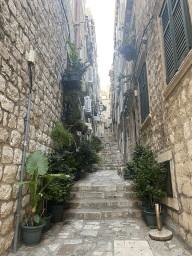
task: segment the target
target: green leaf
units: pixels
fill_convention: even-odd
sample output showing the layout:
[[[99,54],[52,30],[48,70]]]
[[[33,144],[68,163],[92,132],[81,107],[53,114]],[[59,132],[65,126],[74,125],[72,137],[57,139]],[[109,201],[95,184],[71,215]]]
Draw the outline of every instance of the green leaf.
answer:
[[[33,175],[36,168],[38,168],[38,174],[43,175],[47,173],[48,169],[48,160],[44,153],[39,150],[38,150],[29,155],[26,162],[26,172],[31,175]]]
[[[19,185],[27,184],[28,186],[36,184],[38,184],[38,181],[29,181],[25,182],[18,182],[14,184]]]
[[[21,226],[26,226],[28,224],[29,220],[28,213],[26,213],[23,217],[23,219],[21,223]]]
[[[34,222],[35,222],[39,224],[40,220],[40,217],[37,213],[36,216],[35,214],[33,218]]]

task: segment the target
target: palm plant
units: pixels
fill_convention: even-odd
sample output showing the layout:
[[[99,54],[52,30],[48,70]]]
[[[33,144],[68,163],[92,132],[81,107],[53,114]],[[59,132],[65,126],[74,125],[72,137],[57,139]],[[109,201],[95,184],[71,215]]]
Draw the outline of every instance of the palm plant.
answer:
[[[26,164],[26,172],[30,175],[32,175],[32,179],[29,181],[21,182],[17,182],[16,185],[21,185],[25,184],[28,185],[31,191],[32,203],[32,209],[30,214],[30,218],[26,215],[23,220],[22,224],[23,226],[27,225],[32,226],[36,225],[40,225],[41,221],[41,217],[37,214],[37,207],[38,201],[45,188],[49,185],[52,180],[56,178],[67,178],[70,176],[63,174],[47,174],[48,168],[48,160],[44,153],[38,150],[30,154],[27,159]],[[40,177],[45,179],[46,180],[46,184],[39,190],[38,191],[39,185],[39,179]]]

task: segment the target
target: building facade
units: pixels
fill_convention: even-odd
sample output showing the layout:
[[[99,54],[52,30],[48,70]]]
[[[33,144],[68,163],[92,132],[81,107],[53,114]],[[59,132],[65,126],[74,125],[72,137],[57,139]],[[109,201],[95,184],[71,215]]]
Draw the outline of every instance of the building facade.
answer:
[[[167,222],[184,239],[192,246],[192,199],[191,195],[192,187],[191,179],[192,171],[192,121],[191,117],[192,109],[192,83],[191,79],[192,67],[191,55],[192,37],[191,27],[192,21],[192,5],[191,1],[185,0],[164,0],[152,1],[126,0],[126,7],[124,1],[116,0],[115,45],[113,67],[111,71],[111,79],[112,83],[111,87],[113,111],[112,115],[113,119],[113,128],[125,161],[130,160],[132,149],[136,142],[151,145],[153,150],[158,154],[158,161],[167,163],[169,169],[169,176],[168,197],[163,201],[168,215]],[[124,18],[123,23],[123,30],[120,26],[122,17]],[[123,9],[124,14],[120,13]]]
[[[35,62],[32,68],[32,77],[33,85],[28,137],[27,144],[27,155],[36,150],[40,150],[47,154],[50,144],[50,133],[53,123],[61,119],[63,112],[63,92],[61,78],[66,69],[70,50],[66,40],[73,42],[79,48],[79,57],[82,58],[83,62],[87,62],[86,28],[85,1],[77,0],[61,0],[51,1],[37,0],[31,1],[21,0],[0,0],[0,7],[0,102],[0,157],[1,161],[0,166],[0,255],[4,255],[11,246],[14,235],[14,230],[15,214],[17,210],[18,187],[14,183],[20,180],[20,176],[24,136],[30,84],[30,75],[28,61],[29,50],[33,49],[36,53],[36,57]],[[22,195],[20,218],[30,209],[30,194],[27,186],[23,186]]]

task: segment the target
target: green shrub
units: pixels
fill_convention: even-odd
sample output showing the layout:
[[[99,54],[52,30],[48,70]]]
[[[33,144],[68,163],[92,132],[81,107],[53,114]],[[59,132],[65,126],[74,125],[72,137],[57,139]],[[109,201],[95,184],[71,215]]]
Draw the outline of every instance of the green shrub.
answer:
[[[50,138],[54,141],[54,148],[66,148],[70,146],[74,141],[73,136],[68,130],[64,128],[63,124],[61,122],[57,122],[59,123],[56,123],[51,132]]]
[[[99,157],[96,153],[97,152],[93,149],[93,145],[91,141],[84,138],[80,144],[79,148],[75,155],[75,159],[77,160],[78,166],[78,170],[81,171],[85,166],[86,165],[99,163],[100,162],[100,158]]]
[[[165,168],[163,163],[158,163],[156,159],[156,155],[149,146],[142,146],[141,144],[137,144],[132,155],[132,161],[128,163],[129,168],[134,171],[135,175],[134,177],[133,175],[133,186],[136,192],[136,194],[140,196],[148,199],[152,207],[155,203],[159,203],[161,199],[167,196],[166,187],[166,185],[167,169]]]
[[[97,152],[99,152],[103,147],[102,148],[102,143],[100,139],[98,137],[94,136],[92,136],[91,139],[91,145],[92,149],[96,151]]]
[[[71,189],[74,183],[71,177],[70,178],[64,179],[56,179],[51,182],[46,188],[43,193],[43,199],[49,201],[51,201],[51,204],[54,205],[60,204],[69,201],[71,198]],[[45,180],[43,180],[43,183],[47,181]]]
[[[49,168],[48,171],[50,173],[58,174],[56,173],[62,173],[70,175],[76,168],[77,163],[73,156],[73,154],[68,151],[64,150],[52,150],[48,155]]]

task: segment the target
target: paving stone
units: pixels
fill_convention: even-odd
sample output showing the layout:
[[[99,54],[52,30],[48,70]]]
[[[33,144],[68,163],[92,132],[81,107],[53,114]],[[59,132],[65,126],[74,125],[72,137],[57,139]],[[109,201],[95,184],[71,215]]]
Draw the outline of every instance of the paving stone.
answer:
[[[85,230],[81,232],[80,235],[83,236],[95,236],[93,237],[97,236],[98,232],[99,231]]]
[[[83,229],[87,229],[90,230],[88,229],[92,230],[96,230],[100,229],[100,226],[94,225],[87,225],[83,227],[85,228]]]
[[[71,256],[72,255],[75,248],[74,249],[74,245],[62,245],[60,249],[59,250],[56,255],[70,255]]]
[[[71,239],[69,240],[65,240],[63,241],[65,245],[66,244],[73,244],[74,245],[82,243],[82,239]]]

